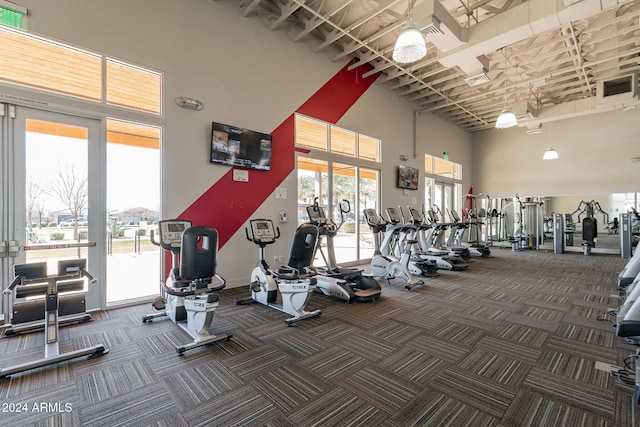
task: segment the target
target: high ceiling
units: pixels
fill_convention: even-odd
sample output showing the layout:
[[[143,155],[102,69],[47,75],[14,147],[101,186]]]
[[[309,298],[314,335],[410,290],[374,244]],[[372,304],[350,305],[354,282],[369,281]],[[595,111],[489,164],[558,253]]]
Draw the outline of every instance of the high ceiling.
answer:
[[[235,0],[240,14],[275,31],[285,31],[293,42],[305,41],[314,52],[326,51],[333,61],[345,62],[352,57],[357,61],[351,68],[361,67],[365,75],[381,73],[377,82],[404,98],[422,112],[431,112],[469,132],[492,128],[505,104],[517,114],[520,126],[531,132],[539,131],[543,123],[568,117],[620,108],[634,108],[638,101],[633,91],[626,93],[626,84],[636,87],[638,78],[632,74],[640,69],[640,0],[307,0]],[[395,63],[391,58],[393,47],[400,32],[407,26],[408,14],[412,25],[421,30],[427,41],[428,55],[414,64],[403,65]],[[628,80],[617,78],[632,75]],[[605,92],[616,96],[603,97]],[[362,66],[368,63],[374,70]]]

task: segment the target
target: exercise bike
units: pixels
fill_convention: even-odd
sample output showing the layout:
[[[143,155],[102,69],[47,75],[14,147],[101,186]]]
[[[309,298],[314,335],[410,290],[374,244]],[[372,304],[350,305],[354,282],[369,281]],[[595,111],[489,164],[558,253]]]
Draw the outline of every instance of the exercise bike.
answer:
[[[150,235],[151,242],[172,254],[172,267],[165,284],[162,282],[162,293],[151,305],[161,312],[145,315],[142,319],[143,323],[152,322],[155,318],[167,317],[192,337],[194,342],[176,346],[177,355],[183,355],[185,351],[232,338],[232,334],[212,335],[208,330],[212,322],[215,310],[218,306],[219,296],[213,292],[221,290],[226,286],[226,282],[216,271],[216,262],[218,239],[218,233],[213,227],[193,226],[190,221],[176,219],[159,221],[159,242],[155,240],[153,230]]]
[[[384,278],[388,280],[397,278],[401,279],[406,283],[405,288],[410,290],[417,286],[423,285],[424,281],[416,278],[412,275],[408,268],[411,252],[410,248],[406,247],[399,259],[389,255],[383,255],[380,250],[382,233],[386,230],[387,222],[373,209],[364,209],[363,214],[367,223],[373,232],[375,245],[374,254],[371,261],[371,271],[374,277],[379,278]]]
[[[87,281],[93,284],[98,281],[86,270],[86,259],[59,260],[57,274],[47,275],[47,261],[27,264],[15,264],[14,269],[15,278],[3,292],[6,296],[14,293],[15,301],[12,307],[12,326],[5,331],[5,337],[44,329],[44,341],[45,345],[43,358],[0,369],[0,378],[8,377],[13,374],[84,356],[92,357],[101,356],[109,352],[102,344],[95,345],[64,353],[59,353],[59,325],[63,323],[91,321],[91,317],[85,310],[85,298],[84,289]]]
[[[373,301],[381,295],[381,287],[372,275],[364,275],[362,269],[348,269],[337,266],[334,243],[334,238],[344,223],[344,214],[350,212],[350,204],[346,199],[339,203],[341,221],[338,225],[333,220],[326,217],[324,209],[319,204],[316,196],[312,205],[306,208],[309,219],[312,224],[318,227],[319,235],[314,253],[314,260],[316,253],[320,253],[325,262],[326,267],[322,268],[314,267],[318,273],[316,292],[328,296],[349,302],[356,301],[362,302]],[[328,258],[322,248],[322,237],[326,236]]]
[[[266,245],[275,243],[280,236],[279,228],[274,228],[272,220],[268,219],[251,219],[249,229],[245,228],[246,238],[258,246],[258,261],[251,274],[251,281],[249,286],[251,294],[249,297],[234,300],[235,305],[257,302],[293,316],[284,320],[287,327],[298,321],[316,317],[321,314],[321,310],[308,311],[304,309],[312,292],[316,289],[315,271],[311,268],[311,264],[318,236],[318,228],[312,224],[302,224],[296,229],[290,250],[288,265],[272,270],[264,257]],[[279,295],[281,299],[281,304],[277,303]]]

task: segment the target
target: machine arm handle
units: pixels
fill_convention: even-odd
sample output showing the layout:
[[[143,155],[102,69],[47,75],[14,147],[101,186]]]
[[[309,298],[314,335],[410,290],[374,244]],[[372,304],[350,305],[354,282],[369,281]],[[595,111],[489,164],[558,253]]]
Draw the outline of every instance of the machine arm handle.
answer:
[[[85,269],[83,269],[81,273],[82,276],[87,278],[91,284],[95,284],[97,281],[98,280]]]
[[[154,231],[152,228],[150,231],[150,239],[151,243],[157,246],[161,246],[159,242],[155,240]]]
[[[16,286],[20,284],[22,281],[22,277],[24,276],[19,275],[17,276],[16,276],[10,284],[3,292],[5,294],[10,294]]]
[[[343,213],[349,213],[351,210],[351,206],[349,200],[345,199],[344,199],[339,203],[340,211]],[[343,207],[343,203],[347,205],[346,209],[344,208]]]

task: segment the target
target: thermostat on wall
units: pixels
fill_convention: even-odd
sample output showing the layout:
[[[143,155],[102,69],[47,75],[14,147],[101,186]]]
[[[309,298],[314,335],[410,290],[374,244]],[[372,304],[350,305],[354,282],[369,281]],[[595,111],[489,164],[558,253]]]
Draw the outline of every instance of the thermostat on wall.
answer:
[[[245,170],[234,169],[233,172],[233,180],[235,181],[244,182],[248,182],[248,172],[249,171]]]

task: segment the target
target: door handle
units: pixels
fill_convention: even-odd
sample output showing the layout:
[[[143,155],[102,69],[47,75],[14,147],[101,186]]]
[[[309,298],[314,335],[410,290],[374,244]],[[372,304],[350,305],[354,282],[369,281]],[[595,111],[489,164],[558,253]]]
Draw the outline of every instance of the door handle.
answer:
[[[20,241],[14,240],[10,240],[8,246],[8,253],[9,257],[16,257],[20,251],[21,249],[19,242]]]

